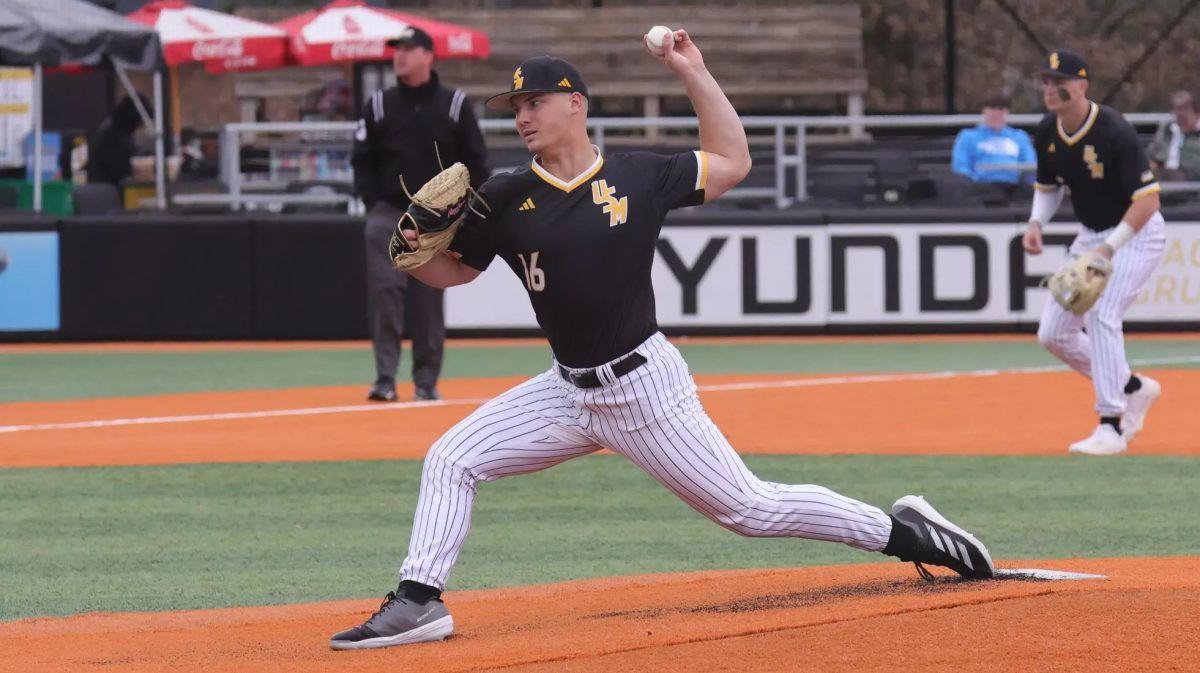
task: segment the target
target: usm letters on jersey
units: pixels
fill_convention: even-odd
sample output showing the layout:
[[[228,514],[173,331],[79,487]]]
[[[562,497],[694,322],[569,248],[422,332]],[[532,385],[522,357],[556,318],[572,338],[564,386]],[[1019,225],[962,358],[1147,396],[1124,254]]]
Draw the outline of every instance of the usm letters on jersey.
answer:
[[[593,203],[602,206],[602,212],[610,215],[609,226],[613,227],[626,222],[628,217],[628,198],[623,196],[619,198],[614,197],[616,189],[608,185],[606,180],[595,180],[591,183]]]

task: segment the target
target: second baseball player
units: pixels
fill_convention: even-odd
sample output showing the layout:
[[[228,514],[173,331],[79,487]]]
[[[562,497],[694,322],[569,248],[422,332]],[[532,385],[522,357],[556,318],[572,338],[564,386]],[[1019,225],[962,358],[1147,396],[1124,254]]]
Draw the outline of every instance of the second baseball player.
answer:
[[[1135,131],[1117,110],[1087,100],[1089,69],[1080,55],[1064,49],[1049,54],[1042,73],[1044,102],[1049,112],[1036,131],[1037,179],[1030,221],[1023,239],[1024,250],[1034,255],[1042,253],[1042,226],[1054,216],[1069,187],[1075,212],[1083,227],[1069,249],[1074,256],[1091,251],[1112,261],[1111,280],[1093,308],[1081,317],[1048,300],[1039,324],[1038,337],[1044,348],[1093,382],[1099,423],[1090,435],[1069,446],[1070,452],[1097,455],[1121,453],[1142,429],[1149,409],[1160,393],[1160,385],[1148,376],[1132,374],[1126,359],[1123,330],[1123,316],[1150,279],[1166,249],[1165,224],[1159,209],[1159,187]]]

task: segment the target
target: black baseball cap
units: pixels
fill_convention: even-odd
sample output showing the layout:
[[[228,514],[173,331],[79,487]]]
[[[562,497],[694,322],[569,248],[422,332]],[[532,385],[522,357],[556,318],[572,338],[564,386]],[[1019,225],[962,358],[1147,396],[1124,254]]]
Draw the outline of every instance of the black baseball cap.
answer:
[[[415,26],[408,26],[401,34],[394,38],[387,40],[386,45],[390,47],[395,47],[405,45],[409,45],[423,48],[429,51],[434,51],[433,41],[430,35],[422,29]]]
[[[1088,71],[1086,62],[1081,55],[1071,50],[1061,49],[1049,53],[1045,62],[1045,67],[1041,70],[1041,74],[1056,77],[1070,79],[1088,79]]]
[[[532,93],[565,93],[578,92],[587,98],[588,92],[585,82],[577,69],[565,60],[548,56],[537,56],[524,60],[513,74],[511,86],[509,91],[490,97],[486,102],[486,107],[495,110],[506,110],[510,108],[509,100],[516,95]]]

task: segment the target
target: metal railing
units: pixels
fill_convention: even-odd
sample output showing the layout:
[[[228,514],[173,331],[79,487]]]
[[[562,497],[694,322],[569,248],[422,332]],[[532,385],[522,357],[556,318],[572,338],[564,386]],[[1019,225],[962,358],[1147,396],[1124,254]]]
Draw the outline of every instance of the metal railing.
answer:
[[[953,115],[905,115],[821,116],[744,116],[741,121],[756,144],[765,139],[773,146],[774,185],[767,187],[738,187],[727,193],[734,198],[761,198],[771,200],[780,208],[808,199],[807,166],[808,133],[816,129],[842,129],[855,134],[861,129],[890,128],[966,127],[981,123],[978,114]],[[228,195],[214,195],[214,202],[228,203],[235,209],[244,203],[269,201],[270,194],[244,194],[240,159],[241,135],[245,133],[353,133],[357,125],[353,122],[263,122],[226,124],[221,137],[222,178],[229,187]],[[658,117],[654,118],[592,118],[587,121],[593,141],[603,153],[610,135],[615,131],[680,130],[699,130],[697,118]],[[1124,115],[1133,124],[1157,124],[1174,118],[1168,113],[1135,113]],[[505,119],[486,119],[479,122],[483,131],[516,134],[513,121]],[[1015,114],[1009,116],[1009,125],[1021,127],[1035,126],[1043,117],[1039,114]],[[789,181],[789,168],[794,172]],[[189,200],[197,202],[194,194]]]

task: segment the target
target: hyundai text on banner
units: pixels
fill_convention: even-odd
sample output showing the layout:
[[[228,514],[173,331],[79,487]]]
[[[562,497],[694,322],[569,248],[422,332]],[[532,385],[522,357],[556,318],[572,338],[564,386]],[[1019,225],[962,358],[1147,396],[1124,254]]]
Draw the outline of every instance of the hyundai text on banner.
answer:
[[[1065,261],[1067,248],[1078,226],[1056,223],[1046,227],[1046,253],[1030,257],[1021,249],[1022,224],[860,224],[819,226],[665,226],[659,239],[653,273],[659,324],[666,328],[809,328],[833,325],[894,326],[939,324],[1009,326],[1036,324],[1048,295],[1039,283]],[[1126,318],[1134,322],[1200,323],[1200,223],[1168,223],[1168,249],[1160,266]],[[452,328],[503,329],[537,327],[523,287],[504,263],[494,263],[479,280],[448,292],[447,325]]]

